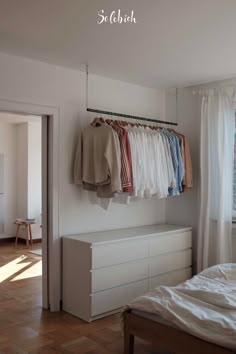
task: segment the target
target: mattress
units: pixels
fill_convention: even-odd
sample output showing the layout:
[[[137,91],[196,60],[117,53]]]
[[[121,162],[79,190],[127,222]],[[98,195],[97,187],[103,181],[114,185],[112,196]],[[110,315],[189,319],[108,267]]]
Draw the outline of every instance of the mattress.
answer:
[[[184,331],[199,338],[230,349],[236,350],[236,264],[231,263],[214,266],[205,270],[189,280],[174,287],[159,286],[153,291],[135,299],[125,307],[130,310],[134,313],[140,316]]]
[[[171,326],[171,324],[170,323],[159,316],[157,316],[157,315],[142,311],[136,310],[132,310],[131,313],[132,313],[143,318],[154,321],[155,322],[156,322],[160,323],[164,325]]]

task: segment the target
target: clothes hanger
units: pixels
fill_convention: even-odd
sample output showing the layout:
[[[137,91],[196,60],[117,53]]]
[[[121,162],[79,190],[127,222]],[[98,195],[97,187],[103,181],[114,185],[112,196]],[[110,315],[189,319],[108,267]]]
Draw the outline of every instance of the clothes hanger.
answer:
[[[100,122],[104,124],[106,123],[106,122],[103,117],[103,115],[101,115],[100,118]]]

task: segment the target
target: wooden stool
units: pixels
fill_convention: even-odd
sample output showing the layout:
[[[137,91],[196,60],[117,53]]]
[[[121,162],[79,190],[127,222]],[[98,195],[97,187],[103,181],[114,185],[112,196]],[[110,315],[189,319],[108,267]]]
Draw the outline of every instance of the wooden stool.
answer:
[[[36,223],[34,222],[36,221],[30,221],[26,219],[18,219],[13,223],[17,225],[16,234],[15,246],[17,246],[18,239],[20,227],[23,226],[25,227],[25,234],[26,244],[28,248],[29,246],[29,239],[32,247],[33,243],[32,238],[32,232],[31,225]]]

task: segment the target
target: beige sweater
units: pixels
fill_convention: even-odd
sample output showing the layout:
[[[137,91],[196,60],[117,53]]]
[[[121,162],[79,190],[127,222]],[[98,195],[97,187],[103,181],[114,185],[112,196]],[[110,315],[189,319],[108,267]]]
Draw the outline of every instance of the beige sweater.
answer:
[[[120,191],[121,186],[120,175],[121,164],[119,147],[117,144],[117,140],[112,128],[107,125],[103,124],[97,127],[89,126],[84,129],[81,136],[78,141],[75,158],[74,167],[74,180],[75,184],[80,184],[84,183],[97,186],[108,185],[111,192]]]

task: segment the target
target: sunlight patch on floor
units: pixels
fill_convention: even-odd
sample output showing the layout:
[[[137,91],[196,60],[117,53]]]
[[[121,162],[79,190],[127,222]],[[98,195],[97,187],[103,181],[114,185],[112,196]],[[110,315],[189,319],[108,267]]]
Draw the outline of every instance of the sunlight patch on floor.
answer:
[[[4,281],[27,266],[30,265],[31,262],[26,262],[20,263],[23,261],[27,258],[26,256],[22,255],[23,256],[18,257],[12,261],[0,267],[0,283]]]
[[[15,281],[29,278],[41,276],[42,274],[42,260],[39,261],[24,271],[19,274],[14,278],[10,281]]]

